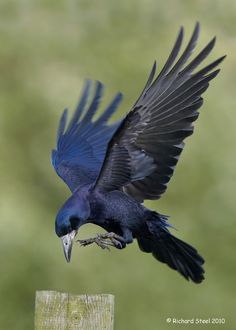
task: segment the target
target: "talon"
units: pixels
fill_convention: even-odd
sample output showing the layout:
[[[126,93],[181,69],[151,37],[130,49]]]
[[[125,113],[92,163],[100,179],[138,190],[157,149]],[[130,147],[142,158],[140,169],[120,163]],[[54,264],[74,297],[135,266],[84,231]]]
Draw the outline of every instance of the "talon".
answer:
[[[112,238],[111,237],[111,241],[114,246],[121,249],[123,245],[122,244],[121,242],[116,239]]]
[[[105,241],[101,239],[95,238],[94,242],[100,247],[103,249],[106,249],[110,251],[110,249],[108,245],[109,245],[108,242]]]
[[[101,234],[97,234],[96,237],[91,238],[82,240],[77,240],[77,242],[79,242],[81,246],[86,246],[95,243],[100,247],[103,249],[107,249],[110,250],[109,246],[115,247],[119,249],[121,249],[125,247],[125,242],[124,238],[112,232],[111,233]]]

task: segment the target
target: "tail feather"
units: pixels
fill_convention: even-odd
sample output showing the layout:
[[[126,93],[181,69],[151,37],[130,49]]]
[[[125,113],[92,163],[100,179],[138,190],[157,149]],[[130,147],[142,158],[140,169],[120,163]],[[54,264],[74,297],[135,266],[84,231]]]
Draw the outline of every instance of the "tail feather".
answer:
[[[204,278],[204,270],[202,267],[204,260],[198,253],[197,250],[188,244],[175,237],[169,233],[164,233],[162,239],[157,239],[153,245],[153,249],[152,253],[155,258],[160,261],[168,264],[172,268],[176,270],[188,280],[190,279],[196,283],[200,283]]]
[[[149,253],[153,251],[153,245],[151,240],[149,239],[144,238],[142,237],[138,237],[138,244],[141,251]]]
[[[150,226],[148,225],[151,234],[149,238],[137,238],[139,246],[142,251],[150,253],[159,261],[165,263],[170,267],[175,270],[176,270],[184,277],[188,280],[190,279],[196,283],[201,283],[204,278],[204,270],[202,266],[204,263],[204,259],[200,256],[195,248],[172,235],[168,230],[163,228],[156,220],[153,224],[153,221]]]

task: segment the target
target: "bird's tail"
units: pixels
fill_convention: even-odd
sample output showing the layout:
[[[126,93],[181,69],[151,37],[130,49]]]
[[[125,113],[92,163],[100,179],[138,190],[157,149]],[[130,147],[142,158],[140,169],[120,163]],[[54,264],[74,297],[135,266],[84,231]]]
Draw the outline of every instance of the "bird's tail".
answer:
[[[200,256],[195,248],[172,235],[167,229],[168,225],[166,217],[157,213],[153,212],[152,219],[147,221],[147,225],[150,236],[145,237],[137,237],[138,242],[139,246],[142,251],[150,253],[158,260],[166,264],[173,269],[177,271],[188,280],[191,279],[193,282],[198,283],[202,282],[204,278],[204,270],[202,266],[204,263],[204,259]]]

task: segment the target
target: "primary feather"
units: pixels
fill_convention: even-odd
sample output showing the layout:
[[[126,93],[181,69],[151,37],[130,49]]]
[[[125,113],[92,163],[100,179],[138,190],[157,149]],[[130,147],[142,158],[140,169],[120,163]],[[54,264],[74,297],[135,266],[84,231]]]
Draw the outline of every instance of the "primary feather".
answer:
[[[95,187],[108,191],[115,189],[121,189],[139,201],[146,199],[158,199],[165,191],[181,152],[184,146],[183,140],[194,132],[192,123],[198,118],[198,110],[203,102],[201,95],[206,91],[211,80],[218,74],[219,70],[211,71],[225,58],[222,57],[195,73],[193,71],[210,53],[215,43],[215,38],[187,65],[185,65],[195,47],[199,33],[199,24],[197,24],[190,40],[182,55],[176,60],[180,50],[183,38],[183,28],[181,28],[172,51],[166,63],[158,76],[154,79],[156,68],[155,62],[146,86],[135,104],[109,142],[104,162]]]
[[[59,124],[57,136],[57,149],[52,151],[52,163],[57,173],[69,187],[72,192],[80,186],[93,182],[96,178],[100,170],[104,158],[107,145],[111,137],[119,124],[119,122],[108,126],[107,122],[114,113],[122,99],[122,94],[118,93],[103,113],[95,120],[92,119],[98,109],[104,87],[102,83],[97,81],[95,91],[91,91],[92,85],[92,81],[87,81],[79,103],[73,116],[66,129],[67,119],[67,108],[63,113]],[[89,96],[91,99],[89,103]]]

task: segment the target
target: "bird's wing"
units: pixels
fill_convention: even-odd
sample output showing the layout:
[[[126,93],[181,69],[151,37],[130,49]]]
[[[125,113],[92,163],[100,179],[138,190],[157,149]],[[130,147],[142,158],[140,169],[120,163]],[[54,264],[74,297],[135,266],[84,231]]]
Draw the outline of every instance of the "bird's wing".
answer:
[[[180,154],[184,146],[183,140],[194,132],[192,124],[198,117],[198,110],[203,102],[201,96],[207,89],[210,81],[218,74],[219,70],[214,70],[224,57],[220,58],[196,72],[194,72],[211,51],[215,43],[215,38],[211,40],[203,50],[190,62],[186,64],[196,44],[199,33],[199,24],[197,23],[189,42],[182,54],[177,61],[184,34],[183,28],[181,28],[171,53],[159,75],[154,79],[156,68],[155,62],[143,91],[135,104],[113,136],[108,145],[104,162],[97,180],[95,187],[106,191],[121,189],[139,201],[146,199],[158,199],[166,191],[166,186],[172,175]]]
[[[104,86],[98,81],[93,93],[91,90],[92,86],[92,81],[87,81],[76,110],[68,125],[67,124],[67,108],[63,113],[60,120],[57,136],[57,149],[52,151],[51,161],[57,173],[69,187],[72,192],[80,185],[87,184],[95,181],[103,162],[108,142],[111,138],[120,123],[116,123],[108,126],[107,122],[117,108],[122,98],[122,94],[118,93],[103,113],[95,121],[93,118],[99,106]]]

